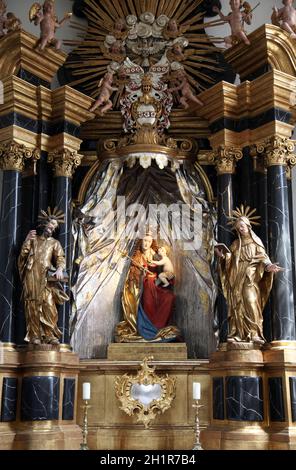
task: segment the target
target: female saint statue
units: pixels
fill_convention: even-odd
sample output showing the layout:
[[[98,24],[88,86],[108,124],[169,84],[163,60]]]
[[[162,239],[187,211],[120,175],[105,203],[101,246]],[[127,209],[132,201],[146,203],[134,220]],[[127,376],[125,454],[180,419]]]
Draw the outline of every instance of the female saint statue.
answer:
[[[158,248],[156,243],[152,236],[151,232],[147,232],[143,239],[139,241],[138,245],[131,259],[132,261],[125,283],[122,296],[122,304],[124,315],[124,320],[117,325],[116,331],[117,341],[121,342],[150,341],[154,342],[169,341],[174,341],[179,334],[178,329],[170,324],[175,298],[173,291],[174,276],[172,275],[169,281],[169,286],[159,285],[158,280],[157,252]]]
[[[228,342],[250,342],[261,344],[265,342],[263,334],[263,311],[272,288],[273,274],[283,270],[278,265],[271,262],[260,239],[252,230],[251,223],[259,225],[254,221],[260,217],[253,215],[255,211],[242,207],[233,211],[232,224],[237,233],[238,237],[232,244],[229,251],[224,244],[216,244],[215,251],[220,259],[219,270],[223,293],[227,302],[229,327]]]

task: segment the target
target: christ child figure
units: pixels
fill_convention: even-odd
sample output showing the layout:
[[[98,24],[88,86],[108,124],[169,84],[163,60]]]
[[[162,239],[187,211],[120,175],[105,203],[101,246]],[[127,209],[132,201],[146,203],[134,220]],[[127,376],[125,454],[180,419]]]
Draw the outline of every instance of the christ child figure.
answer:
[[[161,257],[162,258],[158,261],[153,260],[153,264],[157,265],[162,267],[162,271],[158,276],[157,284],[158,284],[162,283],[164,288],[170,285],[169,281],[173,279],[174,277],[174,269],[173,265],[171,261],[167,255],[167,251],[165,247],[161,247],[158,249],[158,253]]]

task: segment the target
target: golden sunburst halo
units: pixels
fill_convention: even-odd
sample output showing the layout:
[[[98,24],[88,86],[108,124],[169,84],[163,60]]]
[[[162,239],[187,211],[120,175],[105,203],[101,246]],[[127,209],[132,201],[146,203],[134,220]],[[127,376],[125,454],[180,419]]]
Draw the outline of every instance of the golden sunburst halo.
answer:
[[[262,217],[254,215],[256,213],[256,209],[251,209],[250,206],[246,206],[246,207],[242,204],[241,203],[240,207],[236,207],[236,209],[232,211],[232,215],[233,216],[229,217],[229,221],[228,224],[234,227],[239,219],[243,218],[243,217],[248,219],[251,225],[260,225],[260,223],[256,221],[258,220]]]
[[[99,95],[98,84],[112,61],[104,49],[104,42],[106,38],[114,29],[114,24],[119,20],[131,15],[138,18],[145,13],[149,12],[157,18],[162,15],[174,20],[178,23],[180,31],[184,32],[184,37],[188,42],[189,49],[185,49],[182,64],[190,83],[195,89],[200,91],[216,83],[211,73],[221,71],[213,54],[222,51],[211,42],[213,38],[205,34],[204,28],[223,24],[220,19],[204,23],[205,12],[202,8],[203,0],[100,0],[85,0],[84,13],[88,21],[88,25],[85,29],[79,24],[72,21],[71,26],[78,30],[80,34],[85,33],[83,41],[65,41],[66,45],[77,46],[74,50],[65,66],[71,71],[73,80],[68,85],[81,87],[85,93],[94,98]],[[124,87],[120,87],[113,97],[114,109],[119,103]]]

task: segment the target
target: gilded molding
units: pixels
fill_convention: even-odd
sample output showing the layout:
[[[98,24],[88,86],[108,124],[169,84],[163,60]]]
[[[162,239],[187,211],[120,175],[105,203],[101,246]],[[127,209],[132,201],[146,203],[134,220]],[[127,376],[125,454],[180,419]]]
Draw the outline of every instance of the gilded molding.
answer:
[[[241,80],[245,81],[247,77],[265,66],[267,66],[294,76],[296,75],[295,42],[284,30],[277,26],[269,24],[265,24],[248,35],[253,47],[247,48],[241,43],[233,47],[225,52],[226,61],[231,64],[236,72],[240,74]]]
[[[40,150],[35,148],[30,148],[13,140],[0,145],[0,169],[4,171],[16,171],[21,172],[25,169],[25,165],[27,160],[31,160],[34,165],[39,158],[40,160]]]
[[[67,57],[67,54],[61,51],[57,51],[52,48],[48,48],[42,53],[38,52],[35,48],[38,38],[35,36],[23,30],[19,30],[9,34],[2,38],[1,37],[0,58],[0,80],[11,75],[17,75],[20,69],[25,70],[32,74],[49,83],[51,82],[58,69],[63,65]]]
[[[226,146],[222,145],[215,149],[209,157],[215,165],[218,175],[227,174],[234,174],[235,172],[236,164],[243,156],[242,150],[231,146]]]
[[[259,143],[255,144],[258,154],[264,155],[264,166],[267,168],[273,166],[286,166],[289,164],[294,165],[296,162],[296,157],[294,153],[295,145],[293,141],[285,137],[281,137],[276,135]]]
[[[53,163],[54,177],[63,177],[72,178],[73,175],[77,167],[81,164],[82,156],[77,153],[77,151],[72,151],[66,148],[61,148],[63,149],[58,149],[48,155],[48,163]]]

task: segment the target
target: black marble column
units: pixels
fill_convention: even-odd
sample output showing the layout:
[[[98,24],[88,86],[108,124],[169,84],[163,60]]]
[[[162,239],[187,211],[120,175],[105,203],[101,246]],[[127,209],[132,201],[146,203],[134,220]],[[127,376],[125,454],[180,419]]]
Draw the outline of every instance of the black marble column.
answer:
[[[291,246],[292,264],[292,274],[293,278],[294,296],[294,306],[295,316],[296,314],[296,285],[295,256],[294,231],[294,222],[293,213],[294,215],[293,207],[293,203],[292,180],[292,168],[289,168],[288,174],[287,174],[288,196],[289,211],[290,233]]]
[[[233,240],[233,234],[229,225],[228,226],[229,217],[233,208],[232,177],[232,173],[218,174],[217,181],[218,187],[217,191],[218,209],[218,232],[217,234],[219,243],[223,243],[228,246],[230,246]],[[220,292],[217,299],[218,307],[219,335],[220,343],[226,342],[228,333],[227,314],[227,307],[225,299],[222,293]]]
[[[243,158],[237,163],[237,167],[235,177],[236,182],[235,187],[235,191],[233,192],[234,202],[235,207],[241,204],[253,206],[253,189],[252,185],[253,179],[253,164],[252,159],[250,156],[250,151],[249,147],[243,148]]]
[[[3,172],[2,193],[2,199],[0,225],[0,341],[6,343],[15,343],[15,330],[14,326],[15,322],[15,307],[17,300],[16,284],[18,279],[17,264],[17,258],[19,249],[21,214],[21,172],[13,170],[6,170]]]
[[[272,164],[267,169],[268,201],[268,220],[269,242],[269,254],[272,262],[277,262],[286,270],[275,275],[272,294],[273,340],[295,340],[295,323],[294,304],[293,285],[291,243],[287,179],[285,166]]]
[[[37,163],[38,185],[38,214],[42,210],[46,211],[49,205],[50,201],[50,184],[51,172],[49,166],[47,162],[47,153],[43,151],[41,154],[40,160]]]
[[[252,196],[253,197],[251,206],[257,209],[256,215],[261,217],[259,221],[260,225],[258,226],[254,226],[253,229],[262,241],[268,254],[269,252],[268,229],[268,206],[267,199],[268,201],[267,190],[267,170],[257,162],[253,175]],[[263,332],[265,339],[269,342],[273,340],[272,323],[271,301],[269,297],[267,301],[263,314]]]
[[[60,225],[58,230],[57,237],[61,244],[64,250],[66,259],[66,269],[70,280],[72,245],[71,220],[72,185],[72,181],[71,178],[63,176],[56,176],[53,181],[52,206],[57,208],[63,211],[65,219],[65,223]],[[61,344],[69,344],[69,328],[70,306],[70,302],[68,301],[58,307],[59,317],[58,326],[62,333]],[[70,288],[69,284],[65,284],[64,287],[65,292],[70,296]]]

